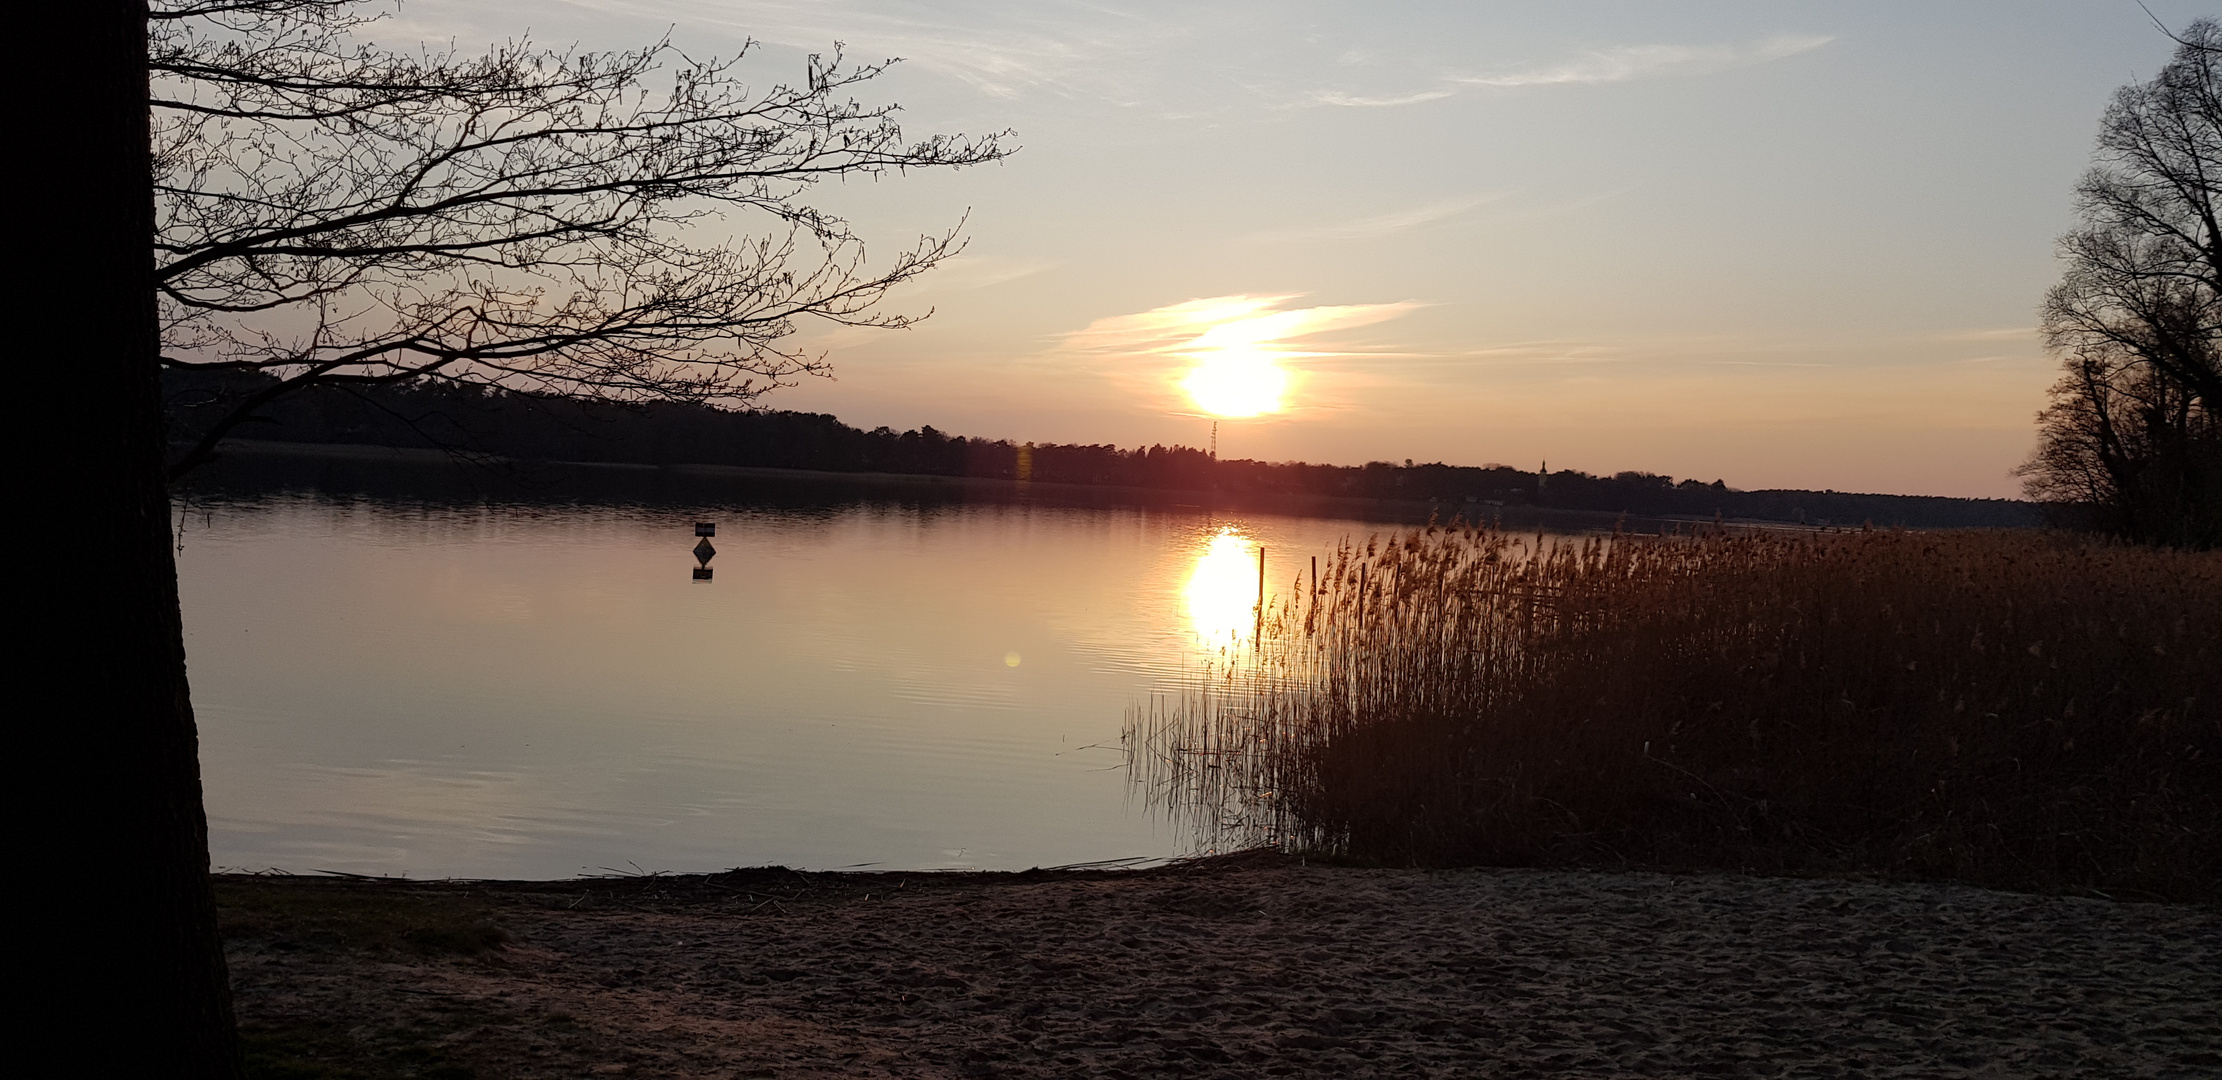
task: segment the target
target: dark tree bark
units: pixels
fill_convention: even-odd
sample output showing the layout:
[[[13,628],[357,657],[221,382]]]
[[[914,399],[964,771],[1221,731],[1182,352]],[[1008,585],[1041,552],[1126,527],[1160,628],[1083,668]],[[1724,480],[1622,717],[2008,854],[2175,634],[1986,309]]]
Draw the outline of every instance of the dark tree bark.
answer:
[[[16,763],[27,799],[38,910],[27,927],[38,969],[13,981],[34,1003],[11,1061],[50,1056],[52,1067],[23,1076],[237,1077],[240,1066],[208,875],[208,851],[162,462],[164,446],[154,268],[145,0],[44,5],[28,38],[51,66],[26,84],[19,163],[42,157],[53,169],[51,184],[18,190],[15,219],[28,252],[17,301],[36,317],[20,318],[10,368],[30,381],[19,401],[55,411],[43,432],[19,421],[20,464],[31,477],[15,532],[54,534],[18,571],[31,579],[19,629],[20,682],[10,711],[27,755]]]

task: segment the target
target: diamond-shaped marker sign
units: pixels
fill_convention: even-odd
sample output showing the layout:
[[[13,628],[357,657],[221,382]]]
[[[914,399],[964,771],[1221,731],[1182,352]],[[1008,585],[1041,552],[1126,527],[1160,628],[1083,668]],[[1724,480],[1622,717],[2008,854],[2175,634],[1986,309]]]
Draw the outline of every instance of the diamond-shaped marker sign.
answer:
[[[716,550],[707,538],[699,539],[697,544],[693,549],[693,553],[700,563],[706,565],[716,555]]]

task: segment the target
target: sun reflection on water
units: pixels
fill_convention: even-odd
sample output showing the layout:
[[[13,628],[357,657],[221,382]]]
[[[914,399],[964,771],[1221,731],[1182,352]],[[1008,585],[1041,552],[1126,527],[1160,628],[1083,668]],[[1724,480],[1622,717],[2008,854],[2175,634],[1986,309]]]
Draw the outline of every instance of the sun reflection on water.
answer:
[[[1255,633],[1259,584],[1256,543],[1233,527],[1222,527],[1200,551],[1183,592],[1190,624],[1201,641],[1209,647],[1238,646],[1248,643]]]

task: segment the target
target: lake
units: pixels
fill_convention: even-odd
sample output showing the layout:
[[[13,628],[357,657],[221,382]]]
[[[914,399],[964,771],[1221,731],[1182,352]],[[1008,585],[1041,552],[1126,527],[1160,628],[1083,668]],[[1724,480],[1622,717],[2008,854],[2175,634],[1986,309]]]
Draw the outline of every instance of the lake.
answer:
[[[199,727],[213,861],[218,867],[441,877],[549,878],[612,871],[705,871],[741,866],[1011,869],[1181,855],[1183,835],[1148,810],[1126,775],[1119,738],[1125,712],[1251,632],[1261,544],[1276,593],[1317,554],[1394,526],[1180,507],[1080,506],[777,483],[698,485],[633,501],[612,493],[668,479],[604,474],[594,499],[411,497],[408,483],[207,491],[185,504],[179,558],[189,668]],[[711,581],[693,580],[696,520],[716,522]]]

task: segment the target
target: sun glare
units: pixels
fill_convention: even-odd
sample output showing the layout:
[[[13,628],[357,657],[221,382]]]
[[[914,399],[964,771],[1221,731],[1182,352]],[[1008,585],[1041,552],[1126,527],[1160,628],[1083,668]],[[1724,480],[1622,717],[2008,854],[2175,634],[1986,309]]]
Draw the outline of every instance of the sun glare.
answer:
[[[1284,411],[1300,390],[1307,396],[1317,392],[1311,373],[1296,366],[1327,358],[1357,354],[1311,343],[1298,348],[1290,343],[1331,331],[1364,326],[1396,318],[1422,305],[1417,302],[1323,306],[1274,310],[1299,294],[1261,296],[1239,295],[1190,300],[1138,313],[1096,319],[1085,328],[1065,335],[1064,349],[1132,359],[1162,358],[1186,362],[1175,374],[1151,362],[1152,379],[1161,377],[1187,396],[1200,411],[1218,418],[1245,418]]]
[[[1262,350],[1240,347],[1220,349],[1199,355],[1197,365],[1188,372],[1180,384],[1199,408],[1214,416],[1232,418],[1251,417],[1280,410],[1290,377]]]
[[[1191,626],[1202,641],[1211,646],[1240,645],[1252,637],[1257,616],[1258,588],[1257,554],[1253,542],[1229,526],[1213,536],[1199,554],[1183,593]]]

